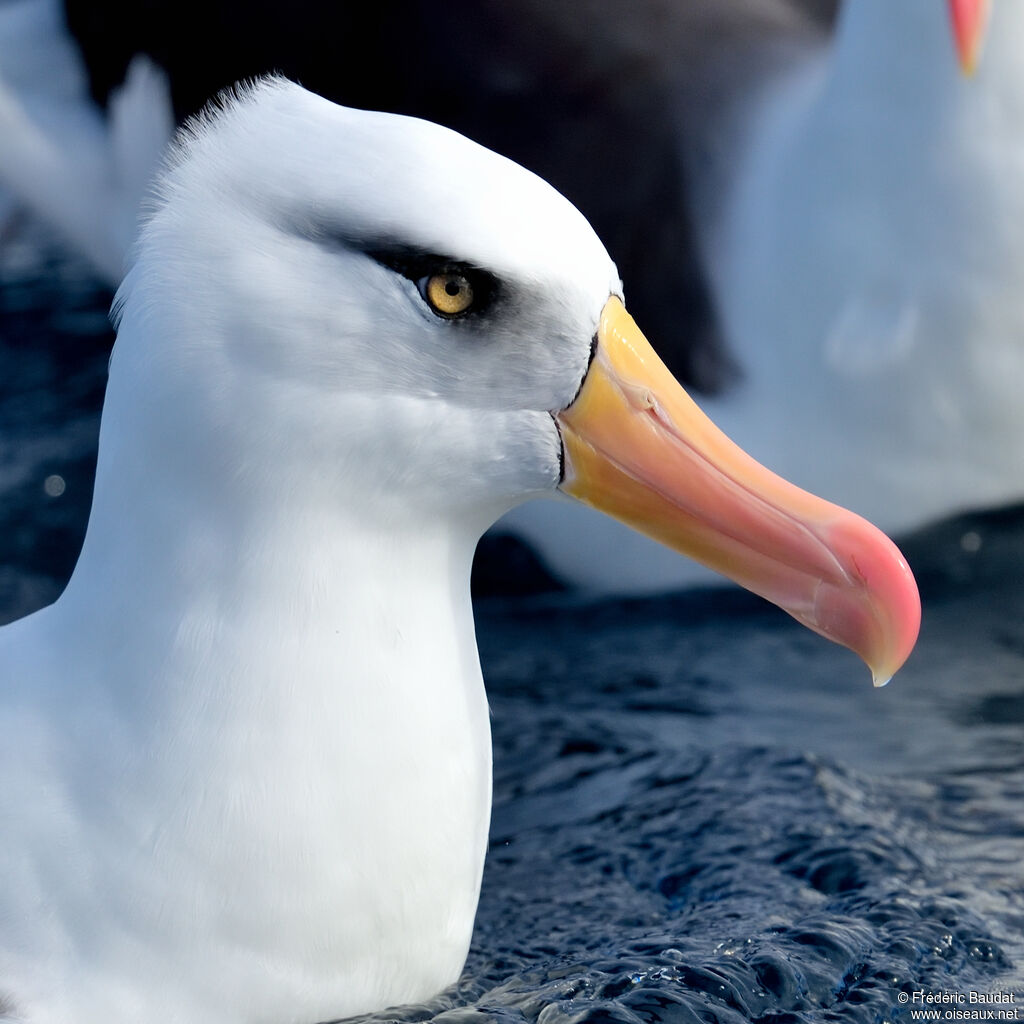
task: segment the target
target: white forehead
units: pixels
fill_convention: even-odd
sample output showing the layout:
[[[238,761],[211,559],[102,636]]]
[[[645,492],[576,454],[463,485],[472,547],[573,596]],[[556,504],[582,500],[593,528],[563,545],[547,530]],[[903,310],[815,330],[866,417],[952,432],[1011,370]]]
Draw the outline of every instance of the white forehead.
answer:
[[[201,118],[183,140],[164,185],[165,197],[202,197],[227,207],[259,211],[261,216],[282,218],[313,230],[337,230],[341,236],[405,244],[522,278],[564,280],[608,294],[619,286],[611,258],[584,217],[566,199],[536,175],[448,129],[415,118],[343,108],[282,79],[270,79],[243,90],[219,112]]]

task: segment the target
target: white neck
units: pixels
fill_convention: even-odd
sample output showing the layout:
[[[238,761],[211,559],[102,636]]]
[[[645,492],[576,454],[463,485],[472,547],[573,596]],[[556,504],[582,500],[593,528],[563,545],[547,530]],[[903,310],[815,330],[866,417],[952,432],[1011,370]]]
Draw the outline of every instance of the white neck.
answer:
[[[327,1019],[429,995],[456,979],[468,948],[487,839],[491,781],[488,713],[475,644],[468,581],[475,536],[446,522],[367,523],[309,492],[267,487],[241,470],[224,474],[222,491],[211,495],[202,452],[163,462],[157,495],[146,441],[121,430],[124,449],[102,444],[94,511],[77,573],[50,615],[52,628],[77,642],[54,677],[75,677],[79,699],[103,725],[110,744],[76,751],[82,769],[81,820],[104,832],[101,863],[83,865],[82,898],[89,902],[89,874],[126,878],[114,899],[122,911],[95,914],[118,932],[97,940],[87,919],[68,923],[96,953],[82,971],[95,978],[98,1020],[107,997],[106,972],[122,969],[124,956],[104,963],[105,950],[127,942],[139,946],[128,962],[157,1005],[180,1006],[181,1019],[296,1019]],[[129,805],[110,808],[110,793]],[[148,851],[140,878],[139,848]],[[115,394],[108,415],[119,415]]]

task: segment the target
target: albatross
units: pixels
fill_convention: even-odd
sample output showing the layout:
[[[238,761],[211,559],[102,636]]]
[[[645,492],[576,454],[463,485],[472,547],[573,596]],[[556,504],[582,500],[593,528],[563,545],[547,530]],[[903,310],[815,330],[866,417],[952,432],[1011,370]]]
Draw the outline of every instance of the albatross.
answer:
[[[310,1022],[332,1019],[432,996],[457,979],[468,951],[487,842],[492,777],[488,711],[474,635],[468,576],[476,539],[506,509],[529,498],[560,495],[591,503],[709,563],[777,603],[810,628],[862,655],[879,683],[898,669],[914,644],[921,612],[911,572],[893,543],[863,519],[786,484],[731,445],[670,376],[625,310],[617,269],[584,217],[544,181],[449,130],[424,121],[339,107],[283,79],[266,80],[237,91],[180,134],[114,307],[118,326],[103,414],[93,507],[79,564],[57,603],[0,630],[0,992],[8,1018],[33,1024]]]

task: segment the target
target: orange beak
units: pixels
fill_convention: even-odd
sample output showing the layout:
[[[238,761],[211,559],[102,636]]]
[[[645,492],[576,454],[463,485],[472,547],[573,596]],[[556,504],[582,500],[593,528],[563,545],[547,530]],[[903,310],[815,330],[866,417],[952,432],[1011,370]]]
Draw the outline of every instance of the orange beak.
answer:
[[[961,68],[965,75],[972,75],[976,69],[986,32],[990,8],[990,0],[949,0],[949,7],[956,48]]]
[[[723,574],[781,607],[804,625],[858,653],[870,666],[876,685],[883,685],[904,663],[916,641],[920,622],[920,603],[915,581],[901,553],[885,535],[855,514],[804,492],[759,465],[714,426],[670,374],[617,298],[612,297],[602,313],[594,358],[575,402],[556,416],[565,449],[562,490]]]

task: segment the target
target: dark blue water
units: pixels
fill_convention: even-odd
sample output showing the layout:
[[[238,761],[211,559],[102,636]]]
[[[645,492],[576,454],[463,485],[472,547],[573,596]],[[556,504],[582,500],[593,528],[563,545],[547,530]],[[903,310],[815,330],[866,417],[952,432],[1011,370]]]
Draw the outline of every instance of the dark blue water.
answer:
[[[514,1009],[549,1020],[902,1020],[900,991],[1020,990],[1024,929],[1024,760],[1021,756],[1024,650],[1019,589],[994,586],[978,594],[931,602],[919,653],[887,690],[873,692],[860,664],[751,600],[729,594],[710,604],[693,594],[657,601],[494,611],[481,616],[481,641],[494,712],[497,777],[492,847],[472,967],[487,978],[469,990],[481,1010]],[[490,963],[497,946],[504,968]]]
[[[374,1016],[379,1020],[591,1022],[906,1022],[922,1007],[975,1015],[939,1019],[1008,1019],[1024,1000],[1024,508],[954,518],[904,542],[926,598],[919,650],[887,689],[875,692],[861,663],[739,591],[688,592],[656,600],[586,602],[570,593],[478,601],[478,634],[493,712],[495,791],[492,841],[472,951],[461,984],[431,1003]],[[74,563],[87,509],[110,334],[103,319],[107,296],[38,237],[28,249],[5,248],[0,273],[0,622],[52,600]],[[1017,1004],[971,1003],[971,997],[1014,997]]]

